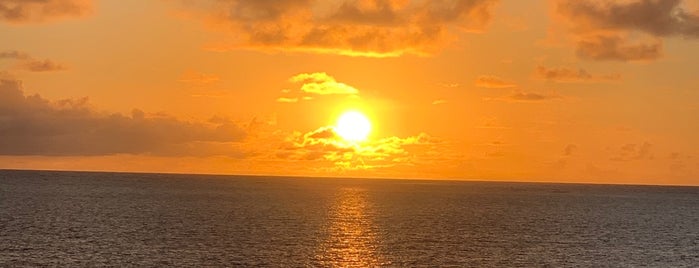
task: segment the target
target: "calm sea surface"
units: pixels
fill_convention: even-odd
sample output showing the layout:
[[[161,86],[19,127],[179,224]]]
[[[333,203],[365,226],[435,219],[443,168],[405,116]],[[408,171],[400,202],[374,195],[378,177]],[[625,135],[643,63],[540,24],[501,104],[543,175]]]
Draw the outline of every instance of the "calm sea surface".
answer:
[[[699,187],[666,187],[386,180],[334,179],[65,172],[0,171],[0,266],[193,266],[351,266],[408,266],[526,266],[699,267]]]

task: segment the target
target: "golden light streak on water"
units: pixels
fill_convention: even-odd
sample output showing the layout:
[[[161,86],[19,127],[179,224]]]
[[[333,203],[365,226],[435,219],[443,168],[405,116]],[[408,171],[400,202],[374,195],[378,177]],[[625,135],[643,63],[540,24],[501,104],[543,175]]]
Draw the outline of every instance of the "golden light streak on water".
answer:
[[[378,266],[386,263],[382,262],[382,257],[378,249],[377,239],[378,233],[378,229],[374,222],[375,214],[371,204],[368,200],[366,190],[359,188],[341,188],[337,194],[337,198],[329,214],[328,236],[320,247],[319,252],[317,257],[324,266],[339,267],[369,267]]]

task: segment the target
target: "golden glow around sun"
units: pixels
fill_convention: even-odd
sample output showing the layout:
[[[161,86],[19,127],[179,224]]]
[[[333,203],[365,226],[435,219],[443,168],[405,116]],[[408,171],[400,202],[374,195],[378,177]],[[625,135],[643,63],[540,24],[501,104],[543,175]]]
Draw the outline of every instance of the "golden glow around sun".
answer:
[[[336,125],[334,129],[337,134],[345,140],[352,142],[358,142],[366,140],[371,130],[371,124],[369,120],[366,116],[361,113],[357,111],[347,111],[340,116],[337,121]]]

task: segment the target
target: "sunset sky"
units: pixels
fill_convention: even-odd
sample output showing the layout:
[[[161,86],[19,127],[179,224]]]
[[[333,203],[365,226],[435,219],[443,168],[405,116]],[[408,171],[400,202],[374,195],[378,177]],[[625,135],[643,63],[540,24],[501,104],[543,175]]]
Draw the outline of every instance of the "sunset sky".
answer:
[[[543,1],[493,0],[194,0],[0,0],[0,168],[276,175],[366,177],[699,185],[699,0],[557,0]],[[338,133],[338,118],[349,110],[367,117],[372,129],[366,139],[351,140]]]

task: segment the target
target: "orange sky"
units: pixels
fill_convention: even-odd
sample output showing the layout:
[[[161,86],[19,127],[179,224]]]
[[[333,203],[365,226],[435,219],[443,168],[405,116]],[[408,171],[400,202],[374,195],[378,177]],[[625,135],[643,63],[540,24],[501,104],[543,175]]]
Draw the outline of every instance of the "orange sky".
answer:
[[[416,0],[282,0],[122,1],[64,0],[28,1],[0,0],[0,168],[332,176],[699,185],[699,0],[561,0],[537,1],[460,0],[438,1]],[[366,142],[345,142],[333,129],[338,117],[347,110],[358,110],[370,119],[373,128]]]

